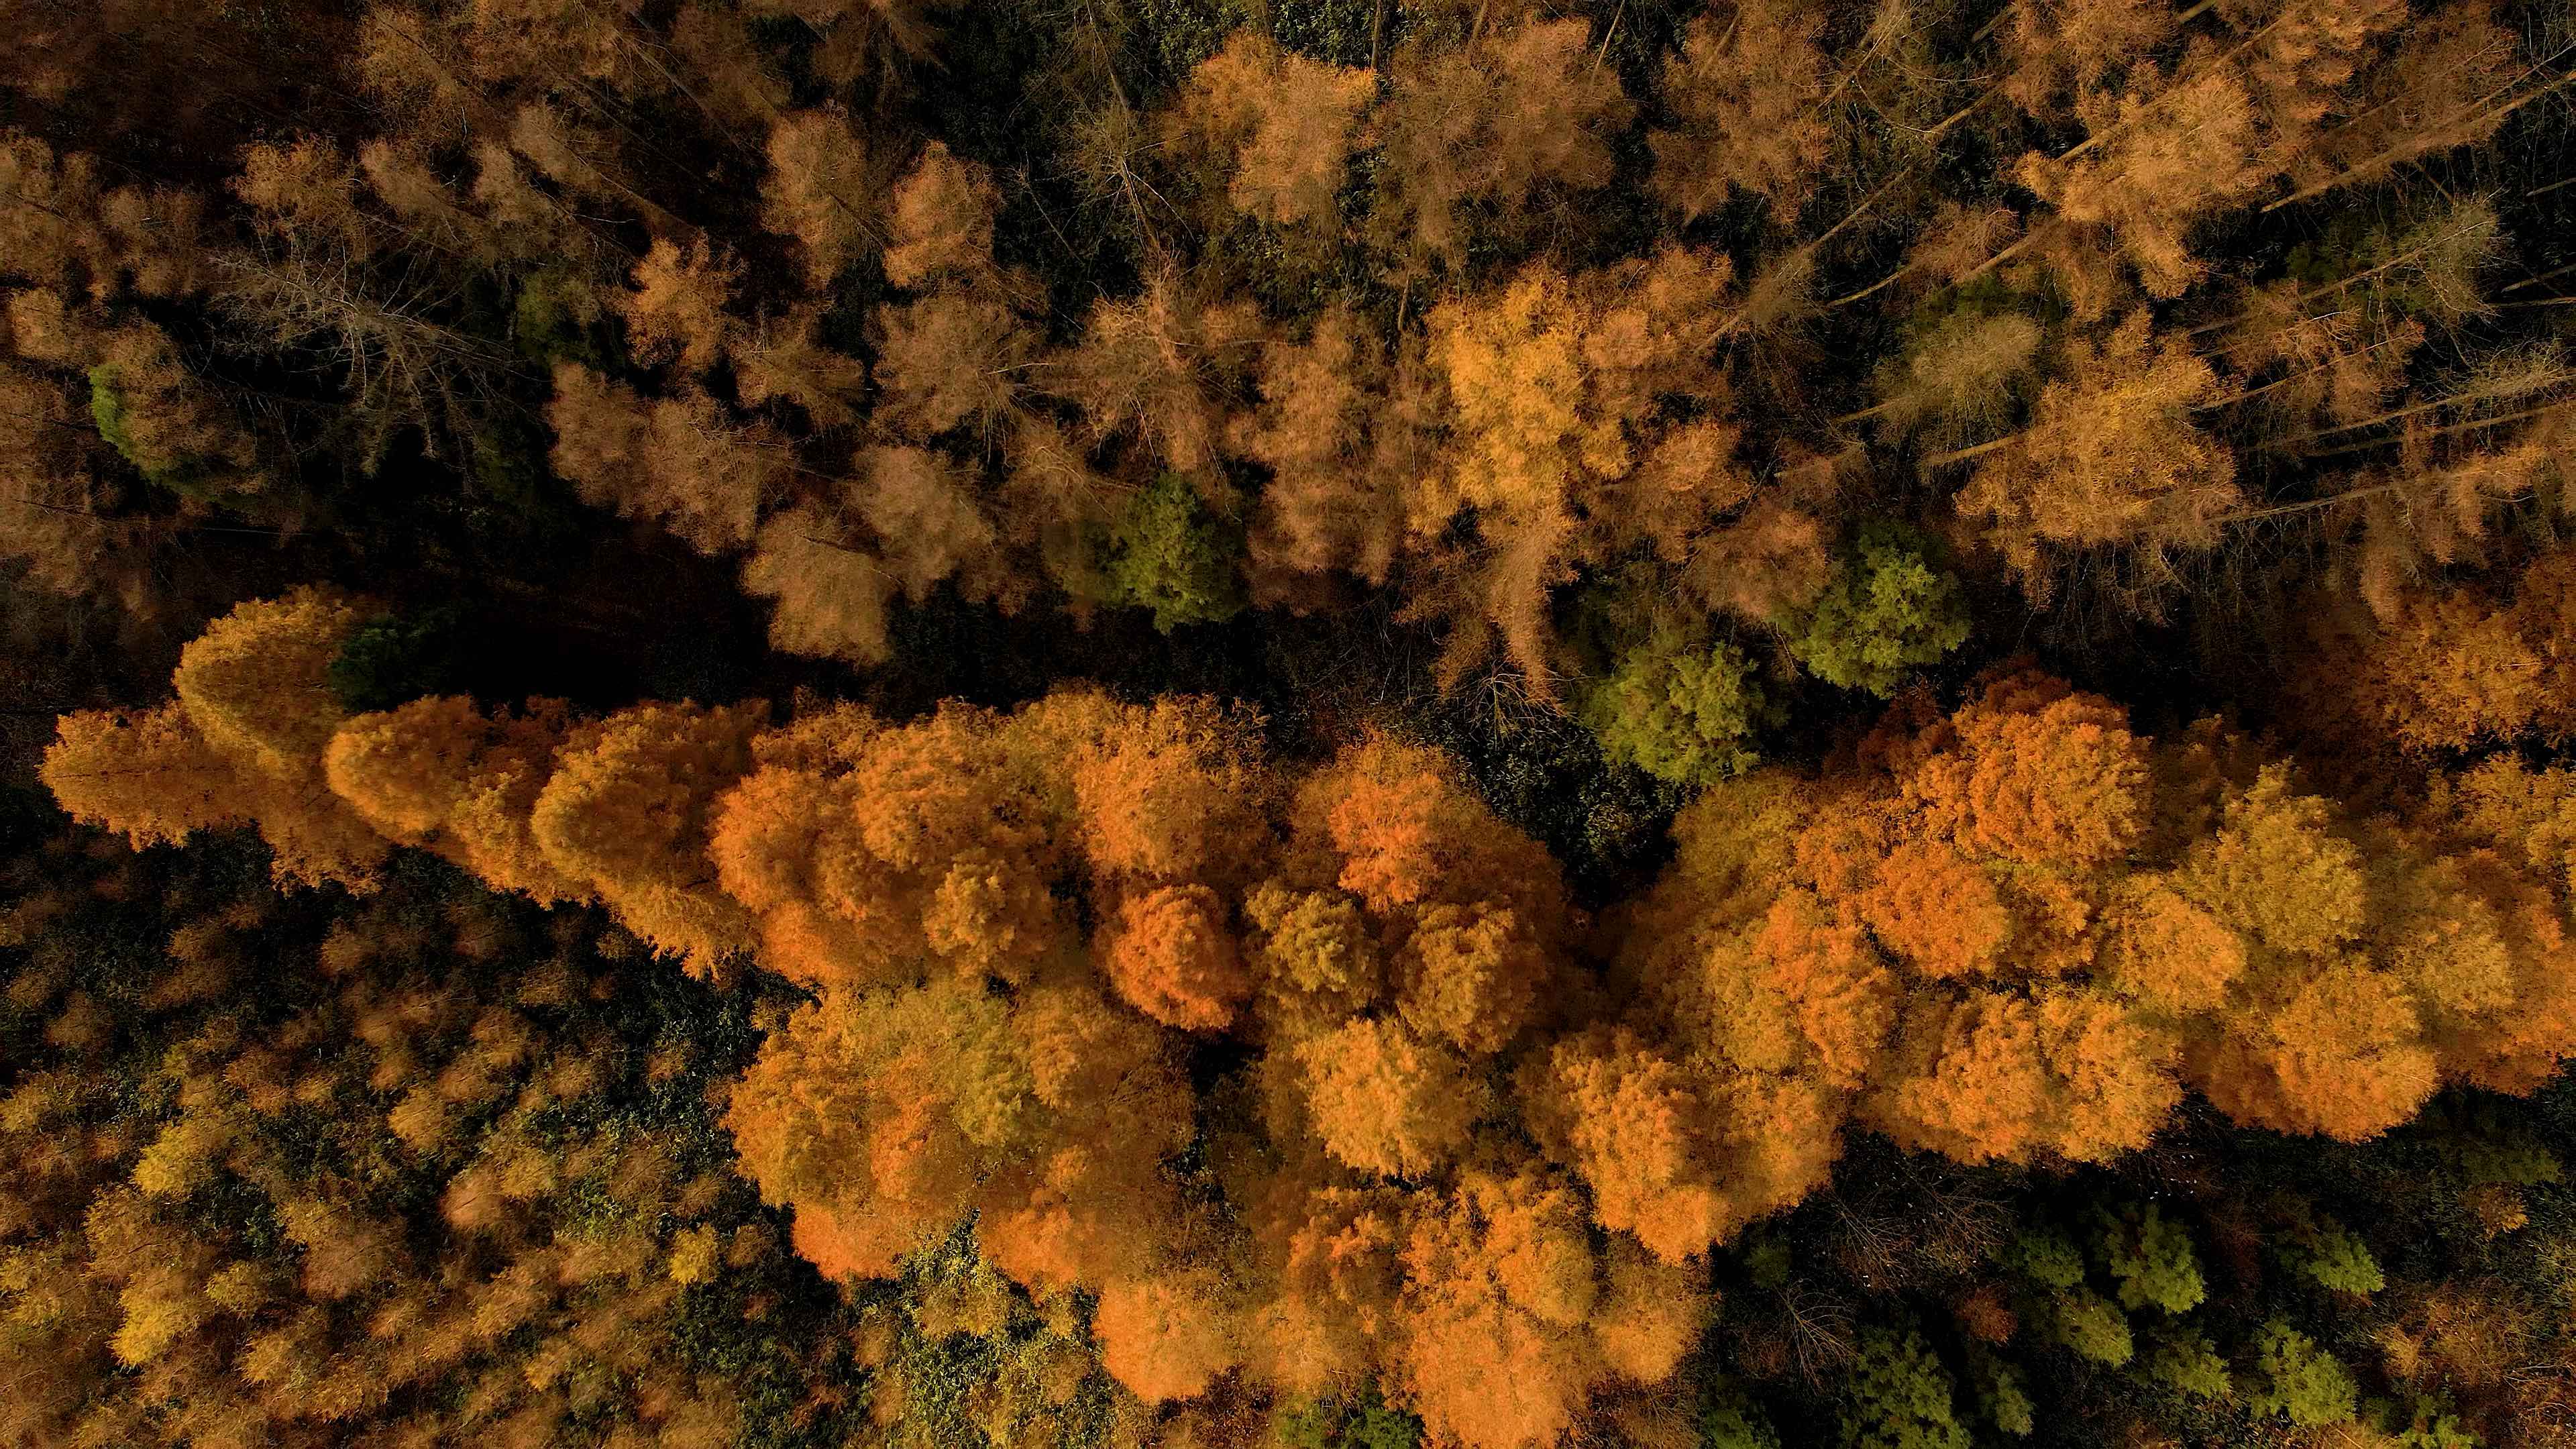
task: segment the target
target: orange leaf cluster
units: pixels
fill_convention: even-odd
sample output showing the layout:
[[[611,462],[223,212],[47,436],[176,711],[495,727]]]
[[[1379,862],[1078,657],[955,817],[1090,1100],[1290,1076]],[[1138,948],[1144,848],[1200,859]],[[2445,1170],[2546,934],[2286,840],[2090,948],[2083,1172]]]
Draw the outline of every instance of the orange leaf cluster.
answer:
[[[310,772],[349,818],[542,899],[597,898],[646,941],[704,972],[752,959],[812,990],[730,1094],[730,1121],[746,1174],[795,1216],[796,1249],[833,1277],[885,1277],[971,1215],[983,1257],[1043,1303],[1089,1292],[1108,1369],[1146,1399],[1193,1399],[1231,1376],[1303,1394],[1368,1375],[1448,1437],[1480,1449],[1558,1444],[1596,1394],[1669,1376],[1707,1309],[1697,1260],[1824,1183],[1851,1128],[1969,1162],[2106,1161],[2144,1145],[2191,1090],[2246,1124],[2360,1140],[2406,1119],[2444,1082],[2529,1091],[2576,1048],[2576,974],[2565,932],[2576,784],[2502,763],[2446,783],[2424,812],[2366,819],[2302,789],[2289,770],[2213,724],[2151,742],[2113,704],[2036,673],[1997,674],[1946,716],[1913,698],[1817,780],[1764,770],[1715,787],[1682,814],[1665,876],[1591,929],[1544,848],[1497,820],[1437,752],[1374,734],[1294,778],[1262,761],[1252,721],[1196,699],[1136,705],[1066,690],[1007,714],[954,706],[900,725],[842,705],[770,726],[760,709],[643,705],[588,723],[542,701],[515,718],[440,698],[350,720],[263,681],[312,667],[335,606],[305,595],[221,621],[181,667],[182,703],[141,721],[70,717],[48,767],[67,804],[145,840],[250,818],[275,833],[294,797],[229,793],[242,768]],[[169,1173],[199,1160],[174,1138]]]

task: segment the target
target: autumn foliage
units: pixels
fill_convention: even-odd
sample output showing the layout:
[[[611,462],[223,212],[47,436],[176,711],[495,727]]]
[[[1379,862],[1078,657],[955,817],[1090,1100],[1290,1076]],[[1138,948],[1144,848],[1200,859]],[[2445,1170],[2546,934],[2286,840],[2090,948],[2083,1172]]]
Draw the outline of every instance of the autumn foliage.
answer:
[[[13,1070],[0,1102],[9,1208],[0,1212],[0,1310],[17,1390],[0,1409],[0,1433],[17,1443],[415,1443],[478,1434],[520,1443],[725,1444],[743,1430],[739,1388],[691,1366],[682,1345],[689,1323],[736,1321],[791,1260],[690,1105],[719,1063],[677,1042],[653,1048],[636,980],[620,980],[616,942],[575,916],[548,922],[438,870],[397,863],[368,901],[290,902],[217,863],[222,847],[149,863],[63,844],[10,856],[5,917],[14,957],[4,1010]],[[139,944],[138,974],[86,972],[81,958]]]
[[[1975,1443],[2036,1433],[2040,1398],[2190,1406],[2190,1438],[2465,1447],[2455,1409],[2534,1445],[2576,1423],[2575,1272],[2493,1246],[2554,1213],[2555,1163],[2453,1122],[2456,1103],[2545,1092],[2576,1045],[2576,609],[2564,14],[2495,0],[1038,4],[1031,0],[279,0],[0,5],[0,674],[51,740],[39,779],[83,834],[9,877],[0,1138],[0,1409],[10,1443],[885,1443],[903,1449],[1387,1449],[1418,1426],[1437,1449]],[[2435,1183],[2483,1287],[2409,1282],[2290,1188],[2232,1203],[2195,1184],[2232,1126]],[[441,679],[357,700],[351,650],[427,600],[531,635]],[[2086,1212],[2003,1226],[1978,1183],[2080,1182]],[[1864,1219],[1872,1192],[1920,1189],[1944,1209],[1892,1229]],[[1743,1383],[1797,1378],[1812,1412],[1769,1426]],[[213,888],[190,871],[263,857],[274,891]]]
[[[1229,617],[1244,602],[1313,610],[1383,586],[1444,639],[1446,682],[1500,669],[1543,700],[1604,667],[1558,628],[1568,596],[1640,569],[1675,610],[1757,633],[1809,618],[1847,523],[1890,513],[1950,534],[1990,581],[2050,608],[2069,578],[2151,617],[2201,568],[2254,561],[2283,527],[2317,544],[2320,588],[2391,611],[2484,548],[2524,502],[2557,511],[2571,370],[2540,297],[2500,278],[2514,229],[2547,235],[2470,172],[2416,195],[2405,176],[2489,153],[2563,84],[2550,43],[2486,1],[2405,7],[2022,5],[1976,23],[1742,0],[1630,26],[1623,16],[1415,4],[1396,16],[1249,26],[1137,14],[1031,19],[1052,61],[1004,106],[1048,119],[997,138],[928,81],[952,40],[940,4],[692,1],[636,16],[570,0],[488,8],[372,0],[326,34],[356,114],[261,126],[215,185],[154,182],[35,128],[0,138],[10,194],[3,549],[49,587],[142,595],[155,560],[218,514],[299,529],[300,444],[341,448],[368,472],[409,445],[474,482],[547,469],[578,498],[736,566],[784,650],[882,665],[894,612],[947,594],[1004,611],[1150,607],[1165,628]],[[349,425],[281,439],[260,431],[262,388],[174,322],[185,309],[334,380]],[[81,90],[45,26],[28,62],[46,102]],[[2240,260],[2221,251],[2286,207],[2302,240]]]
[[[1256,720],[1195,699],[1136,704],[1065,690],[1006,714],[952,705],[906,723],[819,705],[773,725],[759,708],[641,705],[589,721],[542,701],[517,714],[439,698],[348,719],[304,693],[233,685],[311,670],[332,604],[304,594],[222,620],[180,668],[181,702],[152,717],[70,717],[47,767],[68,804],[142,842],[253,820],[291,857],[307,798],[239,781],[316,779],[346,817],[540,900],[598,900],[649,946],[704,974],[756,963],[808,989],[728,1096],[742,1171],[793,1218],[794,1248],[832,1279],[890,1278],[971,1216],[980,1253],[1036,1301],[1091,1293],[1103,1363],[1142,1400],[1194,1400],[1230,1374],[1299,1394],[1373,1377],[1440,1431],[1483,1449],[1557,1443],[1596,1396],[1669,1375],[1709,1310],[1694,1264],[1822,1187],[1856,1131],[1967,1163],[2105,1163],[2144,1147],[2192,1093],[2244,1124],[2357,1142],[2405,1123],[2445,1083],[2529,1091],[2576,1045],[2565,923],[2571,793],[2551,774],[2490,763],[2409,815],[2360,817],[2302,788],[2295,770],[2215,722],[2150,739],[2117,706],[2033,671],[1991,673],[1949,714],[1913,694],[1817,777],[1764,769],[1711,786],[1676,821],[1677,856],[1654,887],[1589,923],[1544,848],[1497,820],[1438,752],[1377,733],[1300,772],[1267,761]],[[1216,1040],[1238,1055],[1212,1082],[1191,1065]]]

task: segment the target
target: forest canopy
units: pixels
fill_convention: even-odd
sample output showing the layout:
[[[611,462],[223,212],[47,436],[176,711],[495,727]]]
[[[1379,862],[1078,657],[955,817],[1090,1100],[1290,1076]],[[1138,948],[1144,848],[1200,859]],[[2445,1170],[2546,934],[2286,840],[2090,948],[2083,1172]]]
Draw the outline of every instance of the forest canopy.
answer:
[[[2575,12],[2554,0],[992,0],[0,0],[0,1358],[0,1444],[920,1445],[922,1449],[1964,1449],[1991,1445],[2576,1446],[2576,761],[2576,361]]]

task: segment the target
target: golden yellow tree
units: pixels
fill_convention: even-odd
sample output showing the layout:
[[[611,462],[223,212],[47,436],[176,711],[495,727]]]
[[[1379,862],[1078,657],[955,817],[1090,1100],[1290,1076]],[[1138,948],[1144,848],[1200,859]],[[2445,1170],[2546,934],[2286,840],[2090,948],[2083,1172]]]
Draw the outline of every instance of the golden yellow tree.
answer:
[[[752,919],[743,906],[718,887],[715,867],[707,854],[710,823],[720,797],[750,766],[749,738],[763,722],[766,708],[647,704],[621,711],[575,732],[557,752],[554,770],[531,805],[530,828],[534,841],[555,870],[597,892],[629,928],[702,975],[716,972],[728,956],[752,945]]]
[[[1176,105],[1163,118],[1177,148],[1190,160],[1208,168],[1234,210],[1281,227],[1318,224],[1332,219],[1363,111],[1375,95],[1376,81],[1367,71],[1328,64],[1284,51],[1257,30],[1243,29],[1196,68]]]
[[[1976,522],[2015,568],[2044,586],[2050,552],[2115,545],[2145,551],[2208,547],[2216,541],[2218,520],[2240,503],[2233,455],[2198,426],[2193,407],[2219,391],[2214,371],[2179,339],[2152,337],[2149,315],[2134,313],[2097,344],[2078,342],[2070,347],[2065,378],[2043,387],[2026,432],[1930,460],[1939,464],[1987,454],[1957,498],[1960,515]]]
[[[331,789],[387,838],[445,854],[497,889],[518,891],[544,903],[590,899],[591,889],[550,862],[536,840],[531,822],[537,798],[555,772],[555,753],[575,728],[564,701],[530,700],[519,710],[486,716],[469,698],[427,697],[388,711],[353,717],[341,725],[324,753],[324,772]]]
[[[1649,135],[1657,163],[1651,183],[1658,194],[1690,220],[1720,207],[1733,187],[1780,203],[1822,164],[1832,128],[1819,103],[1827,92],[1825,59],[1817,41],[1824,17],[1775,0],[1745,0],[1723,17],[1713,11],[1695,17],[1684,31],[1681,49],[1664,61],[1660,87],[1676,124]]]
[[[1614,169],[1607,137],[1625,126],[1636,111],[1611,71],[1591,64],[1589,27],[1582,20],[1531,18],[1516,27],[1472,34],[1462,46],[1425,36],[1397,47],[1392,92],[1373,118],[1371,131],[1386,157],[1382,187],[1369,221],[1375,238],[1408,274],[1462,261],[1469,241],[1469,209],[1485,202],[1506,229],[1525,215],[1543,187],[1585,191],[1605,185]]]
[[[1497,293],[1442,303],[1429,317],[1428,365],[1446,386],[1450,435],[1445,455],[1404,496],[1405,521],[1417,548],[1432,553],[1442,584],[1415,599],[1416,612],[1445,612],[1458,631],[1447,666],[1453,673],[1480,662],[1489,639],[1544,692],[1556,669],[1545,620],[1548,593],[1586,563],[1604,564],[1643,549],[1659,554],[1718,607],[1739,602],[1757,611],[1798,592],[1795,582],[1776,592],[1758,576],[1714,579],[1706,567],[1727,555],[1726,536],[1777,527],[1758,510],[1743,511],[1754,490],[1752,475],[1732,460],[1736,431],[1721,417],[1728,391],[1714,352],[1739,324],[1726,258],[1672,247],[1649,259],[1571,278],[1546,267],[1528,268]],[[1660,404],[1671,395],[1692,395],[1719,406],[1720,415],[1677,426],[1668,422]],[[1475,518],[1476,544],[1451,557],[1437,547],[1463,515]]]
[[[366,614],[361,602],[330,590],[309,588],[240,605],[184,648],[174,677],[177,703],[143,715],[84,714],[67,717],[44,770],[70,812],[142,841],[177,839],[195,829],[254,822],[272,848],[278,880],[369,889],[388,846],[375,831],[328,790],[321,753],[346,714],[327,684],[330,665]]]
[[[819,293],[881,232],[868,185],[870,158],[863,140],[837,106],[778,114],[766,146],[770,170],[763,182],[763,226],[799,242],[808,285]]]
[[[714,400],[695,390],[651,400],[575,362],[558,363],[546,419],[557,435],[551,455],[553,466],[590,503],[663,525],[703,553],[719,553],[751,542],[763,502],[782,489],[793,464],[783,439],[763,424],[736,424]]]

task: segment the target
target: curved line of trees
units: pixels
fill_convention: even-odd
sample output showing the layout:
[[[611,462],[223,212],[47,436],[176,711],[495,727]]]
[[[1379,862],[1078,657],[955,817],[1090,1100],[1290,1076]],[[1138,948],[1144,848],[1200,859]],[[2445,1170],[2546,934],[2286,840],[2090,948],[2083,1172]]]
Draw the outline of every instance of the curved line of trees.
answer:
[[[1084,1292],[1107,1371],[1145,1402],[1192,1399],[1232,1372],[1294,1394],[1374,1378],[1442,1435],[1485,1449],[1557,1442],[1597,1391],[1672,1376],[1709,1313],[1702,1259],[1823,1186],[1856,1129],[1968,1163],[2105,1163],[2144,1147],[2194,1092],[2240,1124],[2359,1142],[2407,1122],[2445,1084],[2530,1092],[2576,1047],[2576,956],[2565,937],[2574,774],[2497,759],[2457,773],[2412,814],[2360,813],[2303,789],[2290,765],[2215,722],[2150,740],[2114,704],[2030,671],[1993,674],[1947,715],[1913,695],[1820,777],[1762,770],[1706,790],[1676,821],[1677,858],[1648,892],[1585,920],[1545,850],[1495,818],[1436,751],[1375,735],[1302,772],[1265,765],[1256,723],[1194,698],[1135,705],[1071,690],[1004,714],[952,706],[909,725],[820,704],[774,724],[764,708],[647,703],[591,720],[547,700],[493,712],[451,695],[352,716],[329,689],[328,668],[370,609],[316,588],[239,608],[184,651],[172,703],[146,713],[66,716],[43,773],[65,810],[143,843],[247,824],[269,839],[280,879],[372,891],[396,845],[420,847],[538,903],[599,903],[640,939],[703,977],[772,971],[812,994],[759,1046],[725,1109],[746,1176],[793,1214],[793,1248],[831,1278],[887,1277],[971,1216],[984,1259],[1039,1301]]]

